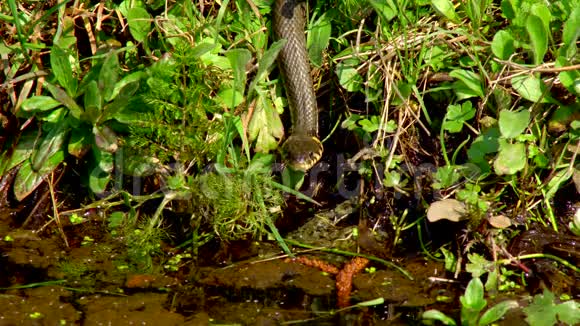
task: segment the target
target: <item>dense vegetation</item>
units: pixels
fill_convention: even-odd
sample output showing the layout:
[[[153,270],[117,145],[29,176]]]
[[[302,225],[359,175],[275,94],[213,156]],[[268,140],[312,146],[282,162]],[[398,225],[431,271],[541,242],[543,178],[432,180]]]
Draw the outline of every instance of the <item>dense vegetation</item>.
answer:
[[[151,268],[155,261],[164,261],[159,239],[173,239],[173,245],[189,250],[169,267],[173,268],[192,259],[205,244],[245,239],[264,240],[271,236],[285,252],[291,251],[275,223],[281,216],[332,207],[355,197],[356,218],[341,222],[368,226],[391,258],[419,251],[426,259],[445,260],[446,268],[457,276],[466,274],[471,281],[462,300],[461,321],[470,325],[491,323],[518,302],[507,301],[479,316],[486,304],[481,278],[486,278],[485,289],[492,293],[524,287],[526,270],[513,265],[532,258],[548,259],[578,278],[578,245],[568,257],[545,251],[514,253],[506,250],[516,238],[537,229],[560,242],[577,242],[580,235],[580,57],[577,46],[580,35],[580,1],[502,0],[310,1],[307,32],[309,52],[321,113],[321,133],[326,155],[307,177],[282,168],[277,149],[289,127],[283,91],[275,61],[280,45],[270,34],[271,0],[182,1],[9,1],[0,3],[1,89],[0,173],[3,177],[4,205],[45,201],[60,234],[65,219],[82,224],[82,212],[97,209],[107,222],[110,231],[127,238],[135,269]],[[551,308],[550,313],[541,316],[528,310],[528,321],[535,324],[553,321],[578,322],[577,303],[555,304],[548,291],[532,304]],[[449,317],[431,310],[424,317],[455,323]],[[43,225],[47,216],[40,212],[34,225]]]

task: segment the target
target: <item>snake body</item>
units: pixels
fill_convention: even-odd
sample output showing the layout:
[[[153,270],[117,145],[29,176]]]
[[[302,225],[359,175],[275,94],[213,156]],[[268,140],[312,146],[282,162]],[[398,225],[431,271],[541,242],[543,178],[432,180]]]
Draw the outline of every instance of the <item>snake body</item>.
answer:
[[[299,171],[306,171],[316,164],[322,155],[323,147],[318,137],[318,110],[311,75],[310,65],[306,45],[306,40],[304,32],[306,17],[305,7],[303,1],[297,0],[276,0],[273,12],[273,25],[275,34],[278,39],[286,39],[286,44],[281,50],[278,57],[279,64],[283,78],[289,105],[292,123],[291,133],[282,146],[281,150],[284,161],[293,169]]]

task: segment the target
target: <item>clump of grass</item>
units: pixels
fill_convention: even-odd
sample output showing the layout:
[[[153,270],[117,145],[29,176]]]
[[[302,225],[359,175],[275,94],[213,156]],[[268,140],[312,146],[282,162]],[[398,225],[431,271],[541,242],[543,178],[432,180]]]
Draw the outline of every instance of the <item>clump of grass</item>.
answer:
[[[213,173],[198,176],[193,183],[194,204],[196,208],[195,216],[202,219],[211,226],[217,236],[224,240],[234,240],[249,236],[255,237],[266,232],[265,227],[267,220],[281,211],[280,207],[283,203],[282,193],[271,185],[271,176],[262,174],[236,173],[229,175]]]

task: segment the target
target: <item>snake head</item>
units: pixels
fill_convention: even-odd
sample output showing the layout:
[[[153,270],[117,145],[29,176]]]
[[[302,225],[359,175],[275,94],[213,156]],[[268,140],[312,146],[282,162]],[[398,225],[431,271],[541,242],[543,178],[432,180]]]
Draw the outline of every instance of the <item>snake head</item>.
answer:
[[[313,167],[321,158],[323,151],[323,145],[317,137],[305,134],[292,134],[285,142],[282,146],[281,151],[283,159],[290,168],[296,171],[300,171],[305,172]]]

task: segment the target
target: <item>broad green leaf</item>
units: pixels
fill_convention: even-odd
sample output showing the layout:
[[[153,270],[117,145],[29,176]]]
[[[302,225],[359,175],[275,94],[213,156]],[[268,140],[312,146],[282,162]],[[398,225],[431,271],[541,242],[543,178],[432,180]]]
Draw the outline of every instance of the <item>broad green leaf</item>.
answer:
[[[460,100],[472,97],[479,97],[483,98],[485,94],[484,91],[483,85],[479,76],[479,75],[471,71],[465,70],[453,70],[448,74],[452,77],[459,80],[453,83],[453,88],[457,95],[459,100]]]
[[[51,67],[54,74],[57,80],[61,86],[65,88],[69,96],[74,98],[76,96],[77,88],[78,83],[76,78],[73,74],[72,66],[67,52],[61,48],[57,46],[53,46],[51,50],[50,59]]]
[[[574,300],[570,300],[559,304],[555,307],[556,312],[560,321],[568,325],[578,325],[580,322],[580,303],[574,301]]]
[[[83,109],[76,103],[74,99],[67,94],[63,89],[50,83],[44,83],[45,86],[53,96],[57,100],[70,110],[72,116],[80,120],[81,116],[83,113]]]
[[[527,30],[531,41],[534,58],[534,62],[537,66],[543,62],[544,55],[546,54],[548,46],[548,35],[549,31],[545,27],[543,22],[540,18],[535,15],[529,15],[527,19],[526,24]]]
[[[205,41],[207,42],[202,42],[194,47],[194,48],[187,54],[193,58],[191,59],[197,59],[201,57],[207,53],[218,48],[218,47],[219,46],[212,42],[209,42]]]
[[[266,51],[260,60],[259,60],[257,73],[254,79],[251,83],[249,87],[248,96],[247,95],[248,100],[253,100],[253,94],[258,90],[256,89],[258,82],[263,81],[267,73],[274,63],[280,51],[284,46],[287,40],[283,39],[275,42]]]
[[[371,133],[377,131],[379,128],[380,122],[378,118],[378,116],[374,115],[369,117],[371,118],[369,119],[362,119],[358,122],[364,131]]]
[[[485,326],[483,325],[489,325],[498,320],[502,318],[510,309],[514,309],[519,307],[518,301],[513,300],[510,300],[501,302],[490,308],[482,315],[477,325]]]
[[[526,315],[526,320],[530,325],[539,326],[551,326],[556,324],[557,320],[556,315],[557,315],[556,306],[554,302],[555,297],[549,290],[545,289],[543,294],[539,294],[535,296],[532,303],[527,307],[523,309]]]
[[[438,310],[431,309],[426,311],[422,314],[422,319],[426,319],[435,320],[439,321],[445,325],[449,325],[454,326],[456,325],[456,322],[450,317],[446,315]]]
[[[257,74],[256,79],[260,81],[264,79],[265,76],[274,63],[280,51],[286,43],[286,40],[280,40],[273,43],[264,54],[260,60],[258,66],[258,70]]]
[[[336,73],[339,79],[341,86],[350,92],[355,92],[361,90],[363,85],[363,80],[362,76],[358,72],[359,60],[355,58],[351,58],[340,62],[336,67]]]
[[[521,170],[525,167],[526,160],[526,156],[525,145],[522,143],[518,143],[512,144],[505,142],[500,142],[500,148],[499,153],[494,163],[494,167],[496,174],[501,175],[510,175],[515,173]]]
[[[509,139],[514,138],[524,132],[528,125],[530,118],[530,112],[524,109],[518,111],[513,111],[501,110],[499,117],[499,125],[500,131],[502,136]]]
[[[453,3],[449,0],[431,0],[431,3],[435,10],[440,14],[444,16],[448,19],[453,22],[457,22],[460,20],[459,19],[456,13]]]
[[[501,3],[502,14],[509,20],[514,20],[515,16],[516,16],[515,9],[512,3],[512,1],[508,0],[502,0]]]
[[[57,123],[65,116],[68,111],[65,107],[61,107],[49,112],[47,115],[43,116],[38,116],[39,120],[50,123]]]
[[[141,79],[146,76],[145,72],[140,70],[140,71],[135,72],[128,75],[124,77],[118,82],[116,83],[113,91],[111,95],[112,99],[116,98],[121,90],[126,86],[130,84],[136,84],[136,86],[138,86]]]
[[[468,157],[472,163],[477,163],[485,161],[485,155],[497,152],[499,148],[498,138],[500,137],[500,133],[498,128],[494,127],[485,131],[479,136],[477,137],[471,145],[468,151]]]
[[[49,96],[33,96],[23,101],[21,107],[24,111],[29,112],[41,112],[50,110],[55,108],[61,105],[62,103]]]
[[[449,51],[442,46],[437,45],[430,47],[425,50],[425,63],[432,67],[435,72],[439,71],[446,68],[449,63],[445,60],[450,57]]]
[[[505,30],[499,30],[494,36],[491,46],[492,51],[494,55],[500,59],[504,60],[508,60],[515,50],[514,41],[512,34]]]
[[[113,171],[114,167],[114,158],[113,154],[101,150],[95,147],[93,147],[93,151],[95,158],[95,160],[99,169],[106,173],[110,173]]]
[[[242,103],[244,99],[243,94],[239,91],[232,88],[227,88],[220,91],[214,99],[216,102],[224,107],[231,109],[235,108]]]
[[[31,160],[33,171],[41,171],[51,157],[57,152],[63,150],[63,143],[68,133],[66,120],[63,118],[58,122],[53,124],[50,128],[50,132],[44,136],[44,138],[40,141],[39,145],[34,152]]]
[[[326,13],[318,18],[318,19],[311,27],[307,39],[307,43],[310,61],[317,67],[321,67],[323,62],[323,52],[328,46],[331,34],[332,28],[331,20]]]
[[[130,31],[131,34],[136,41],[141,42],[145,41],[149,32],[151,31],[151,18],[149,14],[146,9],[139,7],[133,7],[128,10],[127,15],[127,19]]]
[[[278,113],[271,105],[267,97],[262,95],[260,92],[256,103],[256,107],[248,126],[248,137],[250,142],[256,141],[255,148],[257,152],[266,153],[277,148],[279,140],[283,137],[284,131],[282,123]]]
[[[546,3],[541,1],[536,1],[538,2],[533,3],[530,9],[530,13],[534,15],[539,18],[542,22],[543,27],[544,31],[548,34],[550,33],[550,22],[553,18],[549,8],[548,8]]]
[[[246,85],[246,66],[251,59],[251,53],[246,49],[240,48],[238,49],[233,49],[226,52],[226,56],[230,62],[231,66],[233,70],[234,80],[234,88],[243,95]]]
[[[111,176],[109,173],[102,171],[97,165],[92,171],[89,177],[89,186],[92,192],[96,194],[104,193],[111,178]]]
[[[85,113],[82,119],[92,124],[96,123],[101,111],[103,102],[102,94],[99,89],[96,81],[93,80],[87,84],[83,98]]]
[[[95,137],[95,143],[97,147],[101,150],[106,152],[113,153],[117,151],[118,147],[118,138],[116,134],[112,129],[107,126],[99,126],[95,125],[93,128],[93,133]]]
[[[136,93],[139,87],[139,82],[135,81],[130,83],[125,84],[124,86],[114,98],[113,102],[106,104],[103,110],[103,112],[98,121],[99,122],[104,122],[108,120],[116,117],[118,112],[126,108],[134,94]]]
[[[394,18],[397,14],[397,5],[391,0],[371,0],[367,3],[369,3],[382,19],[384,24],[385,24]]]
[[[449,105],[447,111],[442,127],[452,133],[456,133],[461,131],[464,123],[474,117],[476,112],[472,105],[468,100],[460,105]]]
[[[80,159],[90,150],[91,146],[91,141],[90,137],[92,134],[89,128],[74,128],[71,132],[71,136],[67,146],[68,153]]]
[[[473,278],[468,284],[466,289],[464,295],[459,298],[464,308],[469,308],[477,311],[481,311],[488,304],[484,298],[484,289],[483,284],[479,278]]]
[[[102,96],[107,103],[112,100],[114,91],[118,78],[120,68],[116,51],[110,51],[107,55],[100,70],[98,81],[98,86]]]
[[[262,174],[269,173],[275,160],[275,156],[271,154],[256,153],[252,158],[250,163],[245,171],[246,175],[258,174]]]
[[[4,175],[4,173],[10,170],[21,163],[30,158],[34,150],[34,146],[38,140],[38,136],[36,131],[32,132],[26,132],[21,136],[12,152],[10,156],[6,155],[0,156],[1,167],[0,171],[0,175]]]
[[[577,27],[580,26],[580,7],[576,7],[570,14],[567,20],[564,24],[562,35],[562,39],[563,45],[560,50],[560,56],[564,56],[568,59],[574,58],[578,52],[577,41],[580,36],[580,28]]]
[[[511,78],[511,82],[512,86],[516,91],[519,94],[524,98],[530,101],[535,102],[539,102],[546,103],[551,102],[548,97],[544,95],[546,88],[542,80],[534,75],[522,75]]]
[[[30,160],[25,160],[21,166],[15,178],[13,187],[15,198],[20,201],[27,197],[31,193],[32,193],[65,158],[64,151],[59,150],[49,158],[45,160],[39,170],[35,170],[32,168],[32,164]]]
[[[558,74],[558,76],[563,86],[567,88],[571,93],[576,94],[576,96],[580,96],[580,70],[569,70],[567,71],[563,71]],[[563,57],[558,57],[556,60],[556,67],[562,67],[569,66],[570,62]]]
[[[545,200],[552,200],[558,190],[562,188],[563,184],[567,182],[573,175],[573,171],[567,168],[562,168],[555,173],[549,181],[547,185],[545,185],[546,191],[544,196]]]

